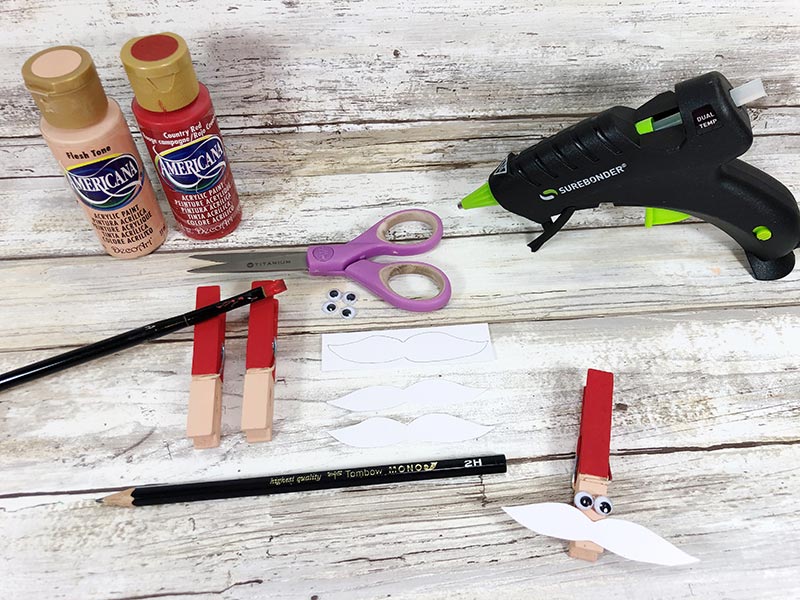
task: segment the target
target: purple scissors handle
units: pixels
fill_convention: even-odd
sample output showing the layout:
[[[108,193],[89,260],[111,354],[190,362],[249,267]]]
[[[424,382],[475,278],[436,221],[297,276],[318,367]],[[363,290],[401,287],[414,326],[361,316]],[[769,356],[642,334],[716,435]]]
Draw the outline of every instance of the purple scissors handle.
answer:
[[[442,221],[437,215],[427,210],[411,209],[396,212],[386,217],[348,243],[309,246],[307,256],[309,273],[313,275],[343,275],[355,281],[396,307],[412,311],[426,312],[436,310],[446,305],[451,295],[451,285],[445,274],[439,269],[426,263],[414,262],[377,263],[366,259],[380,255],[393,256],[416,255],[433,249],[441,240],[443,233]],[[432,280],[440,291],[435,297],[423,299],[411,299],[396,293],[391,287],[389,282],[393,277],[407,274],[422,275]],[[430,237],[417,242],[393,242],[386,239],[386,234],[393,227],[404,222],[422,222],[432,229]]]

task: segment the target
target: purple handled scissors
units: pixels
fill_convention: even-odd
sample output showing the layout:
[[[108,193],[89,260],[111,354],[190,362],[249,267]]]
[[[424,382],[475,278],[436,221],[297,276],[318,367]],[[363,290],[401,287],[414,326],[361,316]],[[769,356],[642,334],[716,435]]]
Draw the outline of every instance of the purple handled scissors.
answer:
[[[447,304],[451,296],[451,287],[449,279],[440,269],[426,263],[407,261],[387,263],[379,263],[367,259],[381,255],[396,256],[416,255],[433,249],[441,240],[443,233],[442,220],[435,214],[427,210],[411,209],[396,212],[384,218],[348,243],[308,246],[307,251],[203,254],[189,257],[221,264],[190,269],[190,272],[258,272],[306,270],[313,276],[344,276],[356,282],[396,307],[411,311],[426,312],[440,309]],[[435,283],[440,293],[433,297],[421,299],[409,298],[396,293],[390,286],[390,280],[398,275],[415,274],[425,276]],[[427,239],[410,242],[393,242],[386,238],[387,232],[396,225],[407,222],[420,222],[430,227],[432,233]]]

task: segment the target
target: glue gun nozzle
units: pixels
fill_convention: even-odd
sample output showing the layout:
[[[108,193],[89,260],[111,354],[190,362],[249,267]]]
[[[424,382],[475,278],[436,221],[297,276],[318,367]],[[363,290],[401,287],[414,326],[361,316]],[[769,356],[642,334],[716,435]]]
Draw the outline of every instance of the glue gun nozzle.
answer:
[[[492,193],[488,182],[487,182],[461,200],[458,205],[460,209],[469,209],[490,206],[498,204]]]

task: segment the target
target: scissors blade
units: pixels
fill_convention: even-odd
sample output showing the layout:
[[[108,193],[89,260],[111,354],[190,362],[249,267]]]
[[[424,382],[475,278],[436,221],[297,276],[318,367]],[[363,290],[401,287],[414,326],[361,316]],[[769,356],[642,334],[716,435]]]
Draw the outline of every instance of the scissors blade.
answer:
[[[303,270],[308,270],[307,256],[306,251],[301,251],[277,252],[249,252],[205,254],[193,255],[189,258],[219,263],[191,269],[188,272],[195,273],[265,272],[279,271],[279,272]]]

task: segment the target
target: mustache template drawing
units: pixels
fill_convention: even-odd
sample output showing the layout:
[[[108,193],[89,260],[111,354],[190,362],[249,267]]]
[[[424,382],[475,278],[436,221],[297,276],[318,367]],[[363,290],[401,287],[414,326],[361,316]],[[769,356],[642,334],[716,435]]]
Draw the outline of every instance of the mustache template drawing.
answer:
[[[418,418],[407,425],[396,420],[382,417],[374,417],[352,426],[334,430],[328,432],[332,437],[345,444],[356,447],[365,448],[383,447],[403,442],[456,442],[477,438],[489,432],[493,427],[478,424],[446,414],[430,414]]]
[[[685,565],[699,561],[652,531],[638,524],[615,518],[608,518],[592,521],[574,506],[562,503],[538,503],[513,507],[502,507],[506,513],[523,526],[539,534],[572,541],[591,541],[618,555],[631,560],[669,566]]]
[[[328,346],[329,350],[341,359],[356,363],[366,364],[387,363],[403,359],[416,363],[430,363],[464,358],[476,355],[485,350],[489,342],[466,339],[440,332],[427,332],[414,335],[406,339],[385,335],[375,335],[353,342]]]
[[[472,388],[450,381],[438,379],[426,379],[418,382],[404,389],[392,386],[372,386],[352,392],[340,398],[328,401],[329,404],[354,412],[386,410],[410,402],[422,403],[428,409],[451,404],[472,401],[486,390]]]

